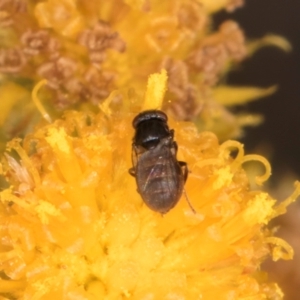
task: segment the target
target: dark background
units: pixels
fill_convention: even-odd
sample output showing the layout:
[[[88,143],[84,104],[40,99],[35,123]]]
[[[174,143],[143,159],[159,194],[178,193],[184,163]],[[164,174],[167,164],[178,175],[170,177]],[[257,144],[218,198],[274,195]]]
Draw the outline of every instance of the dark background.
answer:
[[[246,153],[257,153],[268,154],[272,165],[273,173],[273,181],[282,177],[287,172],[293,172],[300,179],[300,0],[246,0],[245,6],[230,14],[223,12],[216,14],[215,19],[217,24],[229,18],[237,21],[240,25],[248,39],[260,38],[269,33],[281,35],[288,39],[294,49],[289,54],[275,47],[266,47],[259,50],[249,59],[243,62],[239,69],[230,73],[227,79],[228,84],[250,85],[266,87],[276,84],[279,88],[276,93],[266,98],[248,104],[241,109],[254,113],[264,114],[265,120],[263,124],[253,128],[246,128],[245,137],[240,140],[245,143]]]

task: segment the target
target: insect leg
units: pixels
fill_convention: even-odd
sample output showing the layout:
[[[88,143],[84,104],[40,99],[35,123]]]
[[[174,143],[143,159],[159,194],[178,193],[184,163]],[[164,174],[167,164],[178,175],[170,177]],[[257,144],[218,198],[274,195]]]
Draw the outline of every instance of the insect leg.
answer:
[[[181,168],[183,174],[184,180],[185,182],[187,179],[189,170],[188,172],[188,170],[187,163],[182,161],[178,161],[179,164]],[[193,207],[190,202],[187,194],[185,189],[183,189],[184,194],[186,199],[189,206],[193,212],[194,213],[196,213],[195,209]]]
[[[174,135],[174,129],[170,129],[172,130],[169,130],[170,136],[173,141]]]
[[[184,182],[186,182],[188,175],[189,171],[188,170],[187,163],[182,161],[178,161],[179,164],[181,168],[184,179]]]
[[[132,153],[131,157],[132,159],[132,163],[133,167],[128,170],[129,174],[134,177],[136,176],[135,171],[137,160],[138,155],[138,151],[137,147],[133,142],[132,147]]]
[[[135,168],[133,167],[128,170],[128,171],[131,176],[135,177],[136,176],[135,172]]]
[[[193,207],[190,202],[187,194],[185,189],[183,189],[184,194],[186,199],[189,206],[193,212],[195,215],[196,213],[196,211]]]

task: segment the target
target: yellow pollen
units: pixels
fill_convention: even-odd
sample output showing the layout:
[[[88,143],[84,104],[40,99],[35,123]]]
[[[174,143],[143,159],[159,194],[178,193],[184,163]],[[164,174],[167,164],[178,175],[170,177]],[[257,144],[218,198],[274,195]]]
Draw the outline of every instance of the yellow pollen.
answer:
[[[40,219],[43,224],[48,224],[49,222],[49,217],[57,216],[61,216],[61,214],[60,210],[50,203],[42,200],[39,200],[39,202],[37,206],[36,205],[35,210]]]
[[[274,213],[273,206],[275,205],[276,201],[272,199],[270,199],[269,195],[266,193],[261,193],[257,195],[253,199],[248,202],[246,211],[244,213],[244,219],[247,223],[252,224],[256,223],[261,224],[267,224],[270,218],[273,214]]]
[[[213,173],[217,176],[217,177],[213,184],[213,189],[218,189],[230,184],[232,181],[233,174],[232,173],[229,166],[226,166],[226,167],[218,169]]]
[[[168,78],[166,70],[162,69],[161,73],[156,73],[149,76],[147,87],[144,104],[143,105],[143,109],[141,110],[156,109],[160,109],[162,105],[164,97],[167,87],[167,80]]]
[[[53,127],[48,129],[48,136],[45,138],[50,145],[54,148],[58,148],[60,151],[66,154],[69,154],[70,152],[70,148],[67,140],[67,136],[65,130],[62,128],[57,128]]]

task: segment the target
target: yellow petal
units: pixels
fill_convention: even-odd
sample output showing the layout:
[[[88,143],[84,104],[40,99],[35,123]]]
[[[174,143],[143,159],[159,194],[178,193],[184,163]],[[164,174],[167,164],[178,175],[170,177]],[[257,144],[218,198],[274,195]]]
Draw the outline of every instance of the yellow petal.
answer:
[[[214,99],[219,103],[227,106],[236,105],[240,105],[248,102],[257,100],[260,98],[268,96],[272,94],[277,90],[277,86],[272,86],[268,88],[245,87],[237,86],[227,86],[223,85],[216,88],[213,93]]]
[[[249,43],[248,46],[248,54],[251,55],[261,48],[263,47],[270,46],[274,46],[286,52],[290,52],[292,50],[292,46],[289,41],[285,38],[281,36],[273,34],[268,34],[262,38]]]

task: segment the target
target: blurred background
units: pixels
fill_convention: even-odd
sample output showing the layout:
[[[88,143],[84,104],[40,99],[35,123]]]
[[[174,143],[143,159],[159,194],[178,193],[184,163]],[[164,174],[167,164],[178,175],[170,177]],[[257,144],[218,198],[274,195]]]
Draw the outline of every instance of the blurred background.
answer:
[[[243,140],[246,144],[246,148],[248,153],[258,148],[268,147],[273,168],[273,175],[277,177],[282,172],[288,170],[295,172],[300,178],[300,56],[300,0],[248,0],[243,8],[236,10],[233,14],[219,13],[216,17],[217,25],[224,19],[232,18],[238,22],[248,38],[253,39],[262,37],[267,34],[276,34],[284,36],[291,44],[293,48],[292,52],[286,53],[280,49],[273,47],[263,47],[249,59],[245,61],[238,70],[231,72],[227,80],[230,84],[247,85],[266,87],[276,84],[279,89],[275,94],[252,103],[243,108],[250,112],[263,114],[265,118],[264,123],[257,127],[246,129],[246,134]]]
[[[230,73],[227,79],[229,84],[248,85],[267,87],[275,84],[278,85],[278,91],[269,97],[250,103],[245,107],[240,108],[253,113],[261,113],[266,118],[261,126],[245,129],[245,135],[241,140],[245,143],[246,153],[259,153],[267,156],[272,165],[273,173],[269,192],[280,201],[293,192],[293,182],[300,179],[300,16],[300,0],[248,0],[243,8],[239,9],[230,15],[224,12],[218,14],[215,19],[217,24],[228,18],[232,18],[238,22],[248,38],[253,39],[262,37],[266,34],[276,34],[284,36],[291,44],[293,48],[292,52],[286,53],[276,47],[266,47],[261,49],[252,57],[244,62],[240,68]],[[294,260],[286,262],[282,261],[275,263],[268,260],[263,267],[270,272],[270,277],[278,282],[284,291],[286,300],[295,300],[300,299],[300,198],[298,201],[290,206],[287,214],[276,219],[272,225],[279,225],[278,236],[282,237],[292,245],[295,251]]]

